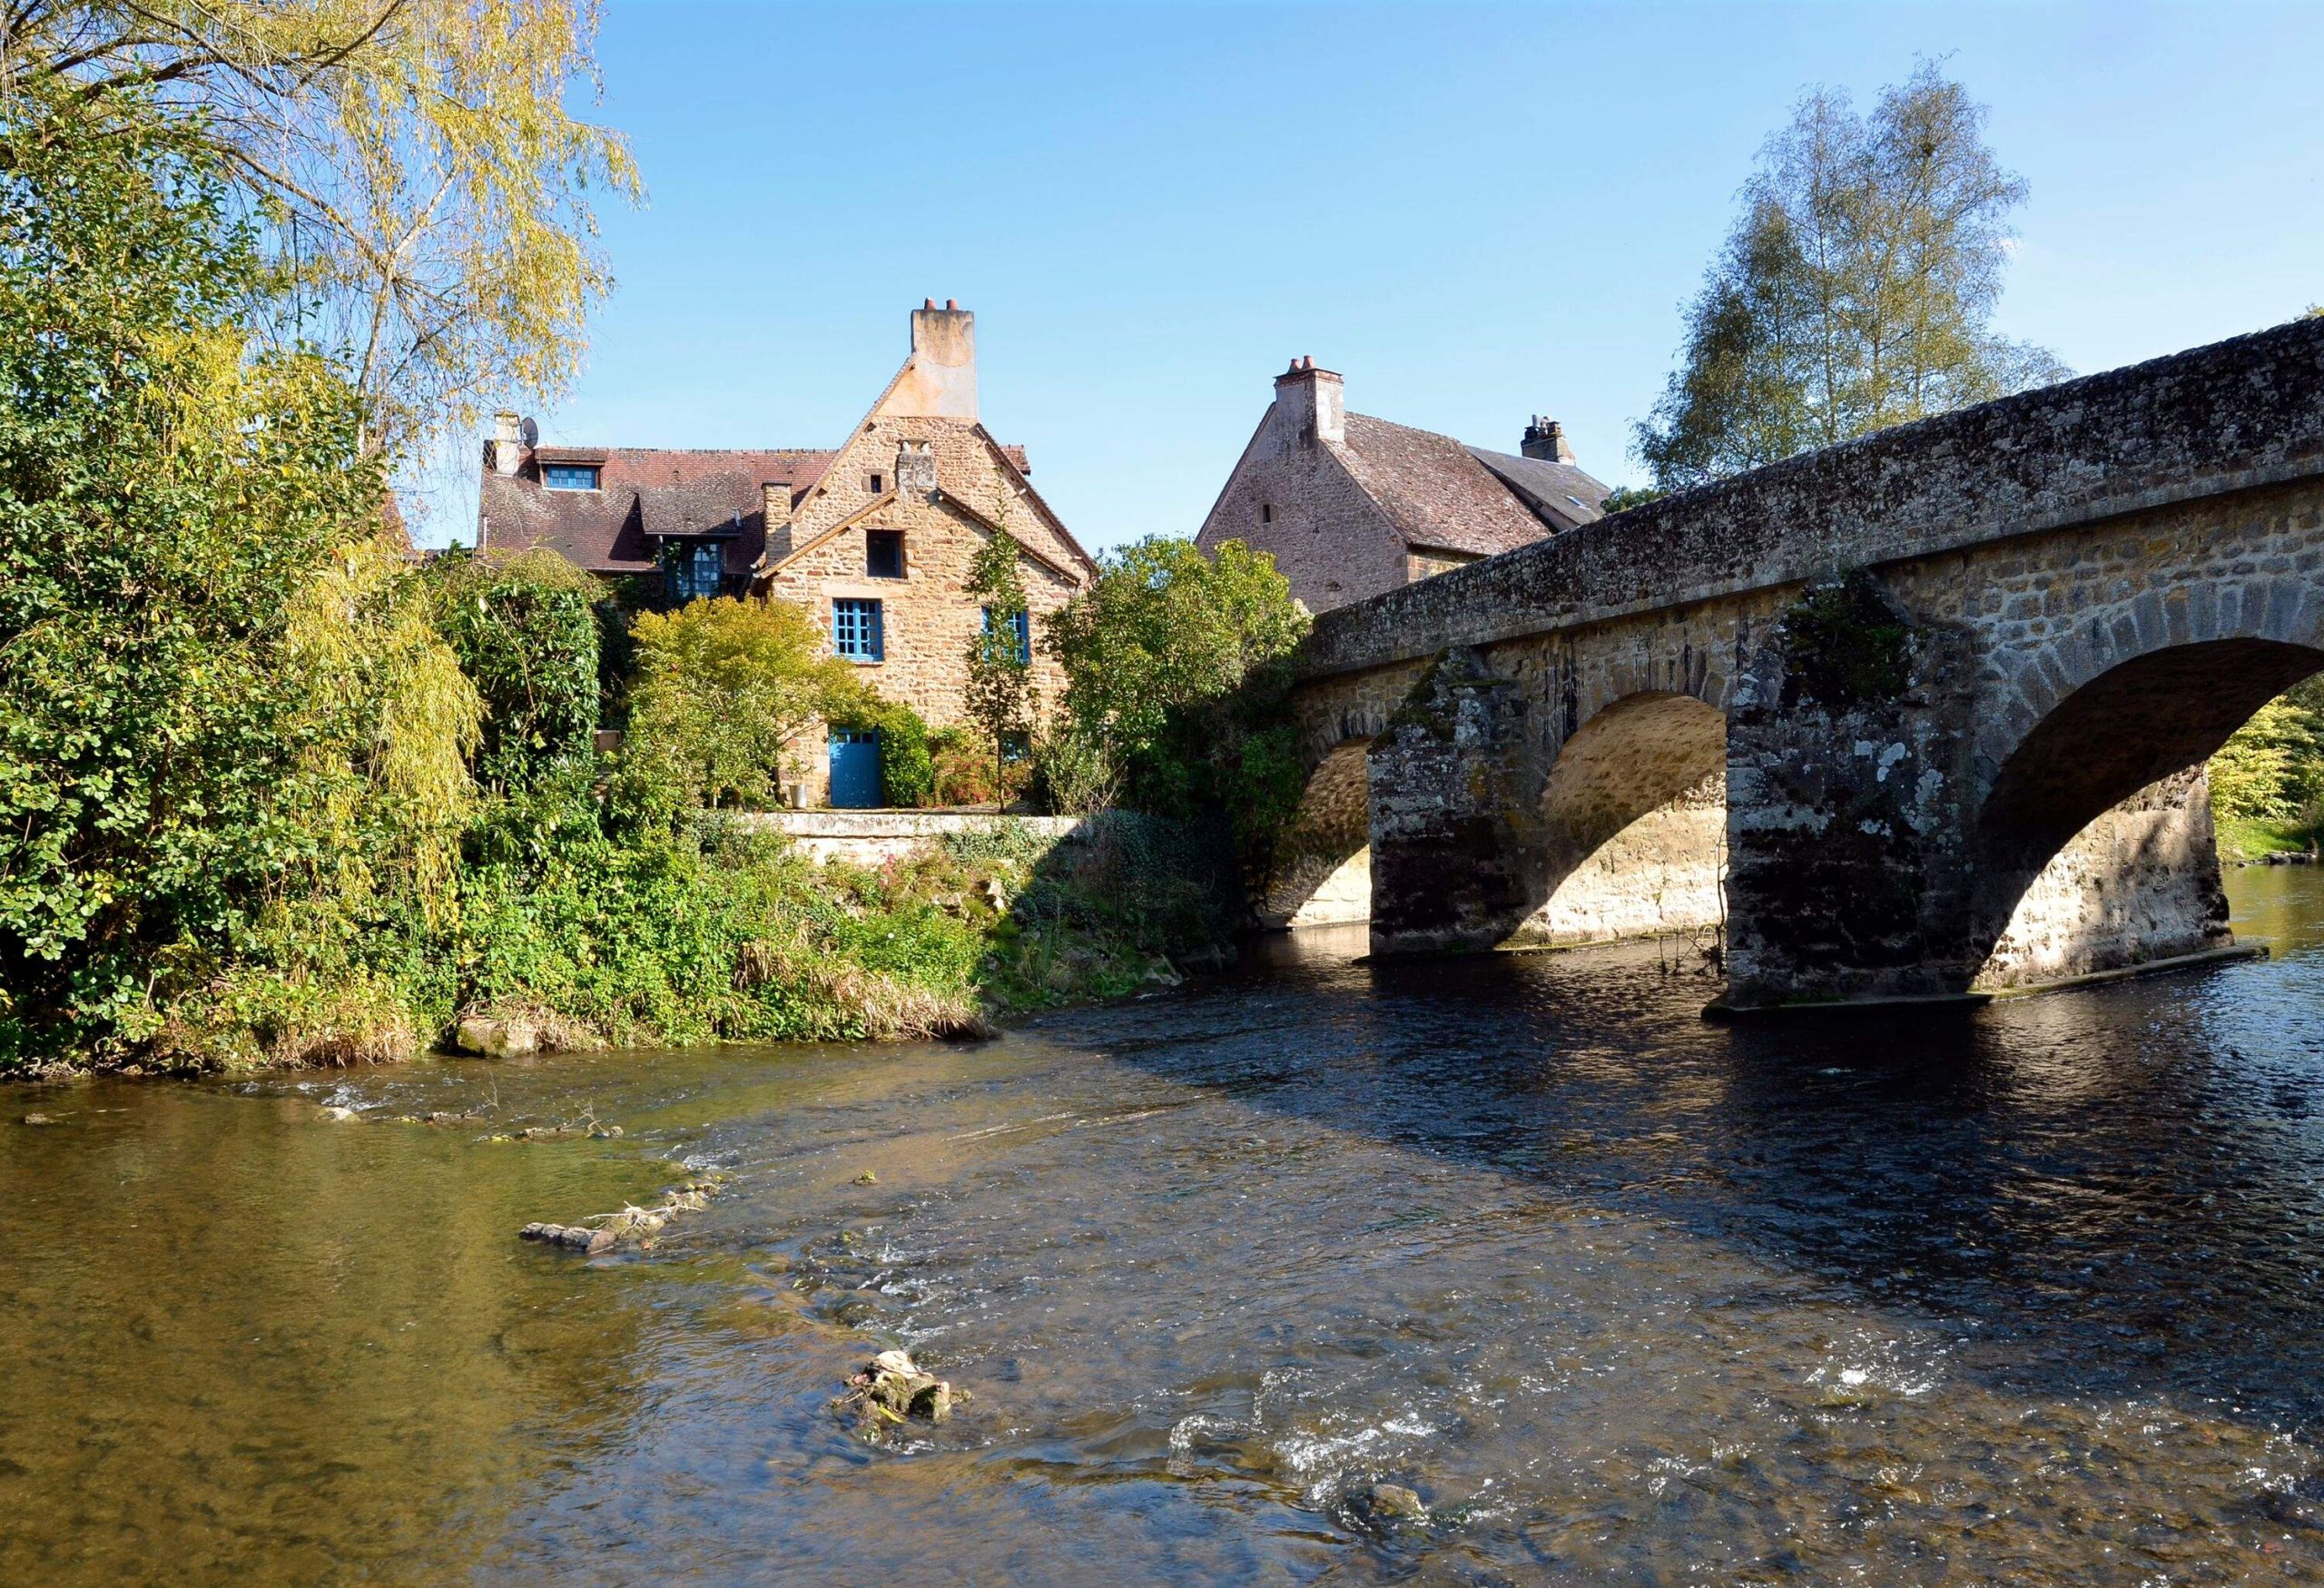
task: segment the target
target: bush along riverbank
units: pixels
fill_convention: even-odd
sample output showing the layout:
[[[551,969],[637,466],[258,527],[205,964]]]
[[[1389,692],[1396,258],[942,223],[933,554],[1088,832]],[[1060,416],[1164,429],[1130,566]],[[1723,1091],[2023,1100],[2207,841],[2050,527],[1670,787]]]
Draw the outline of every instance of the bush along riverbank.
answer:
[[[479,1021],[539,1048],[648,1047],[723,1041],[902,1040],[990,1034],[990,1022],[1068,1002],[1128,995],[1226,962],[1240,902],[1214,880],[1232,876],[1231,860],[1197,828],[1123,812],[1091,818],[1075,840],[1054,843],[1000,821],[877,868],[811,862],[778,835],[752,833],[714,814],[655,841],[617,843],[572,825],[548,838],[538,860],[476,866],[439,924],[379,922],[330,960],[241,964],[172,1001],[152,1041],[118,1050],[116,1062],[160,1071],[391,1061],[443,1042]]]

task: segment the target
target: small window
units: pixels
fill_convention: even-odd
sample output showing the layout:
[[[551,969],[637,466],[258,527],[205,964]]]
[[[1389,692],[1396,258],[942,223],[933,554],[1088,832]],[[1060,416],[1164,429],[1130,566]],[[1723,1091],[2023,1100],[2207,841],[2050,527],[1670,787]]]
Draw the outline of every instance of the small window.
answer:
[[[1029,630],[1029,614],[1022,609],[1011,615],[1008,624],[1014,638],[1014,659],[1020,664],[1029,663],[1030,658]],[[990,634],[993,631],[995,620],[993,609],[989,607],[982,609],[984,632]]]
[[[1019,731],[1013,731],[1001,734],[999,743],[1000,756],[1005,763],[1020,763],[1029,759],[1031,753],[1031,742],[1029,734]]]
[[[883,489],[883,476],[879,473],[873,473],[869,476],[869,489],[874,494],[881,494]]]
[[[881,601],[875,599],[835,598],[832,604],[833,648],[839,656],[861,662],[879,662],[884,655]]]
[[[1261,511],[1261,520],[1263,524],[1272,522],[1272,508],[1271,504],[1263,504]]]
[[[902,531],[872,530],[866,534],[866,574],[872,577],[901,579],[905,577],[904,535]]]
[[[695,599],[718,596],[723,574],[723,555],[720,546],[714,542],[679,543],[668,564],[672,598],[682,604]]]
[[[547,463],[540,468],[544,488],[557,490],[594,491],[599,488],[599,468],[595,465],[559,463]]]

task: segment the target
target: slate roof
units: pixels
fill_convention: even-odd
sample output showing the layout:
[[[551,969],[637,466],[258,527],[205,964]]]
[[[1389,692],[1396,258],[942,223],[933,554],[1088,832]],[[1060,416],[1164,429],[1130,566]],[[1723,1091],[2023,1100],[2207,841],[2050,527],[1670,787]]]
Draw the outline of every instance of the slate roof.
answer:
[[[1535,542],[1564,523],[1546,524],[1465,446],[1452,438],[1351,412],[1345,415],[1344,460],[1358,484],[1383,510],[1409,546],[1489,556]]]
[[[1592,522],[1603,516],[1602,503],[1611,489],[1574,464],[1509,454],[1472,447],[1466,449],[1521,498],[1535,514],[1561,530]]]

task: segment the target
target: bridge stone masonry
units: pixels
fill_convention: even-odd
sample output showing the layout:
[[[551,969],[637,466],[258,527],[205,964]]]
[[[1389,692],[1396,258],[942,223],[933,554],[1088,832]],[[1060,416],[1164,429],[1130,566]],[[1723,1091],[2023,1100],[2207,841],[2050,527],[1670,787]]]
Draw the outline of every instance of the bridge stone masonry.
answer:
[[[1577,943],[1668,932],[1724,932],[1725,1009],[1981,995],[2210,956],[2231,947],[2204,780],[2204,761],[2266,700],[2324,665],[2324,320],[2310,320],[1912,424],[1682,494],[1323,615],[1300,655],[1293,703],[1311,775],[1263,903],[1275,924],[1367,920],[1376,955]]]

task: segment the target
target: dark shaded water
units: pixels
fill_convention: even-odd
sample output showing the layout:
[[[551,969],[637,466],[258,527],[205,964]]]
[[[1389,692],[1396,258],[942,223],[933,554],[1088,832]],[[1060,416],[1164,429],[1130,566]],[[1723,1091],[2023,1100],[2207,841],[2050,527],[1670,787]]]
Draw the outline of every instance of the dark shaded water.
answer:
[[[1060,1017],[986,1047],[605,1054],[202,1087],[111,1082],[0,1090],[0,1579],[11,1583],[967,1582],[2277,1583],[2324,1580],[2324,876],[2280,869],[2238,874],[2239,932],[2276,943],[2278,960],[2003,1005],[1967,1018],[1723,1029],[1697,1020],[1707,990],[1633,951],[1398,967],[1295,966],[1227,988]],[[824,1405],[852,1365],[888,1343],[906,1344],[978,1397],[955,1421],[900,1449],[853,1443]],[[645,1256],[581,1261],[518,1244],[514,1228],[645,1200],[684,1163],[731,1169],[735,1189]],[[622,1139],[491,1144],[487,1127],[390,1124],[388,1115],[477,1108],[512,1126],[594,1116],[626,1128]],[[1413,1484],[1434,1508],[1427,1524],[1381,1524],[1362,1498],[1374,1478]]]

